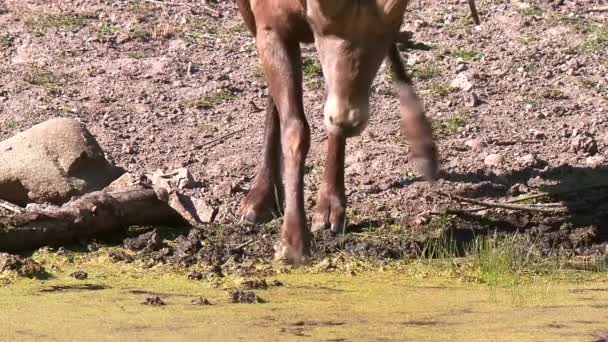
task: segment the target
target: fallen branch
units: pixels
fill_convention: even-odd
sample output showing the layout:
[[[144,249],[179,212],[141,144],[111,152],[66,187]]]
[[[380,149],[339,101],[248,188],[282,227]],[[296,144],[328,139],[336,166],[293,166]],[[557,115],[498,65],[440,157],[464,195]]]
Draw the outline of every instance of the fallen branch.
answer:
[[[4,200],[0,199],[0,208],[2,208],[17,214],[20,214],[24,212],[24,209],[19,206]]]
[[[92,238],[121,232],[131,225],[154,225],[183,223],[183,218],[172,208],[167,203],[169,196],[166,190],[159,188],[152,189],[138,187],[116,192],[94,192],[60,206],[37,207],[17,215],[0,221],[0,251],[19,251],[31,249],[47,245],[57,245],[80,241]]]
[[[567,213],[568,209],[564,207],[558,208],[551,208],[537,207],[525,205],[521,205],[508,203],[502,203],[483,201],[467,198],[460,196],[456,195],[452,195],[439,191],[435,192],[441,196],[456,200],[456,201],[474,204],[488,208],[499,208],[511,210],[537,212],[554,214],[563,213]]]

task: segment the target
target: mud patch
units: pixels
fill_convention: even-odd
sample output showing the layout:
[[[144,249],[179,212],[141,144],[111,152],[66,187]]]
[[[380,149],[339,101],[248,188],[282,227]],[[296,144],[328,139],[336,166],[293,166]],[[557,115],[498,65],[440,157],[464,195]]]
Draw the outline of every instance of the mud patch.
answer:
[[[106,286],[95,284],[79,284],[77,285],[56,285],[45,288],[39,291],[44,293],[52,292],[56,292],[77,291],[96,291],[108,289],[108,287]]]
[[[412,326],[443,326],[454,325],[451,323],[444,322],[429,320],[410,320],[408,321],[400,322],[401,325]]]
[[[300,327],[319,327],[338,326],[344,325],[347,323],[343,322],[325,321],[300,321],[290,324],[291,326]]]

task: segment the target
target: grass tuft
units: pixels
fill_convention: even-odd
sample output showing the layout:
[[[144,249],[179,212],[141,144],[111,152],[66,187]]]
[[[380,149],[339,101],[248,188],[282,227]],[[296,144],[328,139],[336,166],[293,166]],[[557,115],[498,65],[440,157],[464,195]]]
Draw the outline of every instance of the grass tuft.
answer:
[[[203,95],[189,101],[188,104],[190,107],[198,109],[207,109],[215,107],[221,104],[233,101],[237,97],[235,93],[227,89],[223,89],[211,94]]]

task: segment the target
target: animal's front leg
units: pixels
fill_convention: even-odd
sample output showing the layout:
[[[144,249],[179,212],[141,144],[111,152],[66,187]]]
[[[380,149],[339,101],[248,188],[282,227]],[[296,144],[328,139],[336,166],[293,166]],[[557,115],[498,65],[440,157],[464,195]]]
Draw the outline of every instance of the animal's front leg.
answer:
[[[310,142],[310,130],[304,114],[302,99],[302,87],[301,56],[298,42],[285,39],[269,29],[262,28],[258,31],[257,38],[258,49],[271,94],[277,107],[280,120],[281,147],[283,159],[283,178],[285,198],[285,208],[283,224],[281,228],[279,243],[277,244],[275,258],[291,263],[300,263],[305,261],[310,252],[310,239],[305,217],[303,188],[304,184],[304,165]]]
[[[344,166],[346,138],[337,135],[329,133],[326,159],[322,182],[318,194],[316,208],[312,224],[313,231],[329,228],[334,232],[339,233],[344,232],[346,223],[345,218],[345,211],[347,203],[346,199],[344,181]]]
[[[406,73],[397,48],[393,43],[389,50],[389,60],[394,76],[400,103],[401,119],[401,132],[408,140],[411,145],[411,153],[412,159],[418,162],[418,169],[427,179],[431,180],[436,177],[438,170],[438,155],[437,148],[433,140],[432,128],[430,122],[425,116],[422,104],[417,95],[414,89],[412,80]]]
[[[246,220],[251,222],[262,223],[272,219],[273,216],[278,215],[282,195],[281,191],[280,168],[281,148],[280,129],[278,111],[271,96],[267,102],[263,148],[263,158],[252,187],[241,203],[241,217]]]

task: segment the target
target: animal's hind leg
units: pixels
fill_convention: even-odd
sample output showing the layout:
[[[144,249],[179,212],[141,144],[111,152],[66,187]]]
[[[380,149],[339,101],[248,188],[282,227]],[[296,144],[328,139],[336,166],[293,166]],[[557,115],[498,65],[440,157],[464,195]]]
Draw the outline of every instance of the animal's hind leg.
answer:
[[[344,166],[346,138],[329,133],[326,159],[322,182],[318,195],[316,208],[312,223],[312,231],[330,228],[333,232],[340,233],[344,231],[346,222],[345,219],[346,199],[344,181]]]
[[[270,95],[267,102],[263,148],[263,158],[257,174],[254,180],[252,188],[241,202],[241,217],[247,221],[261,223],[268,221],[278,214],[281,205],[282,189],[280,175],[281,150],[280,127],[278,113],[276,106]]]
[[[400,103],[401,119],[401,132],[408,140],[411,145],[411,157],[418,162],[418,169],[427,179],[431,180],[435,178],[438,170],[438,154],[436,146],[433,140],[432,128],[430,123],[424,114],[423,107],[414,89],[412,79],[406,74],[398,49],[393,43],[389,49],[388,57],[394,76]]]

